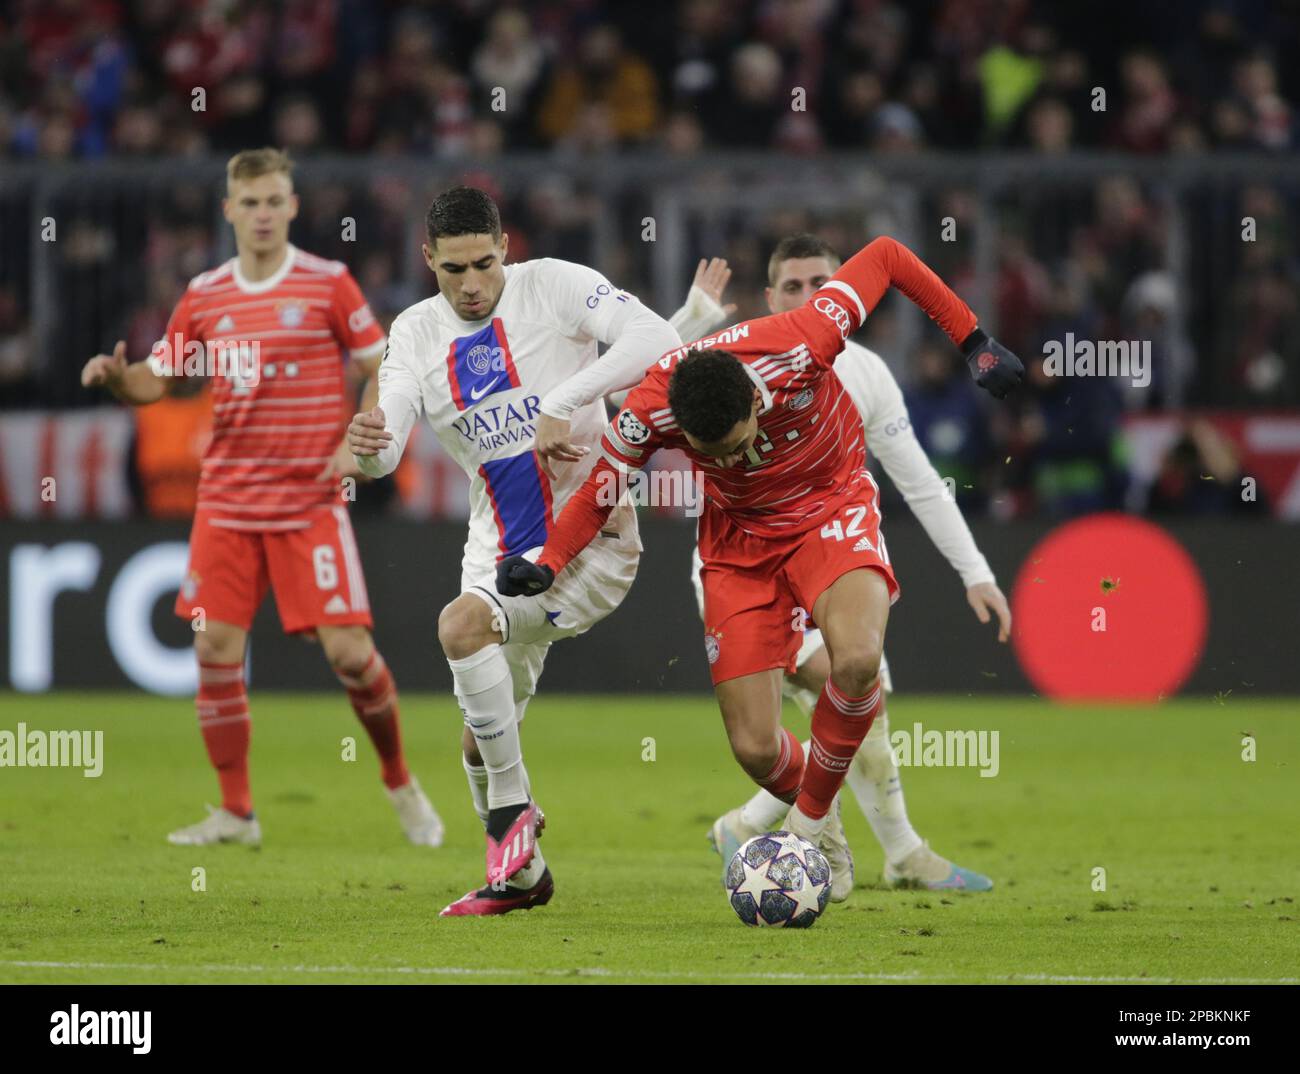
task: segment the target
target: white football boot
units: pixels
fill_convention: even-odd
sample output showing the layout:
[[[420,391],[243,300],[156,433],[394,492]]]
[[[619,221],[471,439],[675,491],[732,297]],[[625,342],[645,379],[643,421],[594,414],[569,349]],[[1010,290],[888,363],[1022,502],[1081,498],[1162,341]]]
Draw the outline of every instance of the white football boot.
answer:
[[[951,862],[930,849],[929,844],[925,842],[910,853],[899,863],[885,863],[884,877],[887,884],[893,887],[918,888],[929,890],[963,890],[975,892],[990,891],[995,884],[989,877]]]
[[[784,823],[786,829],[812,843],[821,850],[831,868],[832,878],[830,902],[842,902],[848,899],[854,884],[854,861],[842,825],[839,796],[837,795],[832,809],[820,827],[795,807],[791,808]]]
[[[721,856],[724,882],[729,863],[739,847],[752,838],[763,833],[762,829],[754,828],[743,821],[743,807],[736,807],[717,819],[709,830],[708,839],[713,849]]]
[[[395,789],[389,789],[388,794],[396,811],[403,830],[411,843],[418,846],[438,847],[442,845],[444,836],[444,824],[416,780],[413,776],[406,784]]]
[[[261,826],[255,817],[242,818],[222,808],[218,809],[208,805],[209,816],[196,824],[171,832],[167,837],[169,844],[185,846],[199,846],[220,843],[233,843],[260,847],[261,841]]]

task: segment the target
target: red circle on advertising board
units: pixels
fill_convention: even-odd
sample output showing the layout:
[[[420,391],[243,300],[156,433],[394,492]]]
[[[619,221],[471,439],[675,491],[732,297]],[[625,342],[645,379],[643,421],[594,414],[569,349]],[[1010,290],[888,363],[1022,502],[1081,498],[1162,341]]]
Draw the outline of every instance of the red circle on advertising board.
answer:
[[[1060,526],[1038,544],[1020,568],[1011,597],[1014,620],[1013,644],[1021,667],[1039,692],[1053,699],[1151,701],[1174,694],[1194,669],[1204,647],[1208,621],[1208,604],[1200,573],[1188,553],[1166,532],[1152,523],[1125,514],[1092,515]]]

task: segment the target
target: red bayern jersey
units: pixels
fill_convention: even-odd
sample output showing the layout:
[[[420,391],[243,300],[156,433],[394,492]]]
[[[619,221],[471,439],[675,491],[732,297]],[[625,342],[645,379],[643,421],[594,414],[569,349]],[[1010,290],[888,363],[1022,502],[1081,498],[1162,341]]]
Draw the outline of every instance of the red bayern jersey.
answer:
[[[616,475],[642,466],[662,446],[682,449],[703,479],[707,507],[701,535],[713,530],[707,513],[720,511],[741,530],[762,537],[780,538],[815,528],[837,507],[841,496],[866,479],[862,419],[850,396],[830,371],[847,338],[857,330],[891,284],[896,286],[928,313],[958,345],[978,326],[973,312],[908,249],[887,236],[875,240],[844,264],[806,304],[795,310],[740,323],[664,355],[630,393],[603,437],[600,461],[562,513],[539,560],[558,572],[592,538],[609,512],[607,491]],[[730,469],[692,449],[677,425],[668,402],[668,387],[675,364],[692,351],[717,347],[739,358],[761,395],[757,437],[744,460]]]
[[[378,357],[385,346],[385,336],[345,264],[310,255],[290,245],[284,265],[265,281],[245,281],[235,258],[193,279],[169,319],[166,335],[151,360],[156,371],[165,372],[157,356],[166,354],[179,374],[186,350],[201,344],[208,359],[213,397],[213,436],[202,460],[198,507],[210,511],[214,525],[251,530],[283,530],[307,527],[314,513],[338,500],[338,482],[316,480],[340,443],[344,428],[345,358]]]

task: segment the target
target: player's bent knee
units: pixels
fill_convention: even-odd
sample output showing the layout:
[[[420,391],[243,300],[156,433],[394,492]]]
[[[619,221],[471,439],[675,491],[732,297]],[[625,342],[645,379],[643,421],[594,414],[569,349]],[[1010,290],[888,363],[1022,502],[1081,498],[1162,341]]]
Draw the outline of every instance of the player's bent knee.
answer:
[[[499,640],[491,626],[491,614],[486,604],[476,597],[462,595],[443,608],[438,619],[437,631],[439,643],[448,659],[463,659],[474,654],[485,646]]]
[[[780,754],[780,739],[767,736],[762,736],[740,731],[731,735],[730,743],[734,758],[750,777],[757,780],[766,777],[775,765]]]
[[[832,658],[832,669],[831,676],[841,690],[847,691],[852,696],[862,696],[870,690],[878,678],[881,660],[881,647],[865,644],[852,647],[846,651],[838,653]]]
[[[327,659],[336,672],[352,675],[360,674],[369,662],[374,646],[370,633],[365,627],[354,627],[334,628],[320,631],[320,640]]]
[[[245,636],[244,632],[232,627],[223,629],[219,628],[217,624],[209,624],[209,629],[196,632],[194,643],[195,654],[199,662],[207,664],[226,664],[241,663],[243,659]]]

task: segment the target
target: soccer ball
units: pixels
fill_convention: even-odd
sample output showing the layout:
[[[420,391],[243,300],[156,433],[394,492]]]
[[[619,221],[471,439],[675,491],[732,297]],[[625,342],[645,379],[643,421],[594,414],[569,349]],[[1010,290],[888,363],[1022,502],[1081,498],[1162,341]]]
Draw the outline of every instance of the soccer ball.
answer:
[[[730,904],[742,922],[750,926],[806,928],[814,924],[824,910],[830,895],[831,871],[827,858],[813,844],[794,834],[783,830],[752,837],[735,852],[728,866],[724,881]]]

